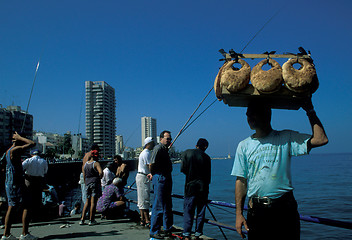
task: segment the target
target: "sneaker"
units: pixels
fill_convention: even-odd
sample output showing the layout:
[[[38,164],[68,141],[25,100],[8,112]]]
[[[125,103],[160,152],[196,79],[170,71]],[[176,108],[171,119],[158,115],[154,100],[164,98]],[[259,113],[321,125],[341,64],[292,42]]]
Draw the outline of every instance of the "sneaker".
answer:
[[[182,229],[178,229],[173,226],[169,229],[168,230],[164,230],[165,233],[180,232],[184,231]]]
[[[3,235],[1,239],[2,240],[17,240],[17,238],[10,234],[8,237],[7,237]]]
[[[39,238],[37,237],[36,237],[28,233],[29,234],[23,235],[21,234],[19,239],[22,240],[36,240]]]
[[[96,225],[99,223],[97,221],[93,220],[94,221],[89,221],[88,225],[91,226]]]
[[[84,219],[83,221],[82,219],[79,223],[79,225],[85,225]]]
[[[150,234],[150,238],[159,239],[163,239],[165,238],[161,235],[159,234],[161,233],[157,233],[155,234]]]

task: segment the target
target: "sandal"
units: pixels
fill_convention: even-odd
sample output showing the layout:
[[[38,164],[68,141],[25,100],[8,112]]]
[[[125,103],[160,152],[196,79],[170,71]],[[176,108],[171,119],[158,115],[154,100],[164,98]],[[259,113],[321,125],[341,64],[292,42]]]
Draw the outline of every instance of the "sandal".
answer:
[[[151,225],[150,222],[146,222],[144,226],[147,228],[150,228]]]
[[[142,219],[139,224],[139,226],[145,226],[145,223]]]

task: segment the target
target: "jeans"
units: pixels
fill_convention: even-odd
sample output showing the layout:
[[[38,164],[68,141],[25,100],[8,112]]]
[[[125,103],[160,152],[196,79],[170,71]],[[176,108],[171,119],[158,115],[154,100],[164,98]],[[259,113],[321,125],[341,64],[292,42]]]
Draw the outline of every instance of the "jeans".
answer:
[[[171,195],[172,191],[172,178],[170,174],[170,176],[166,176],[158,174],[154,174],[152,180],[154,187],[154,201],[152,209],[151,223],[150,234],[156,234],[160,231],[162,224],[165,231],[169,231],[173,224],[172,201]]]
[[[191,235],[191,233],[194,217],[196,207],[197,209],[196,221],[195,232],[195,236],[199,236],[203,234],[203,229],[205,217],[205,213],[207,201],[207,195],[202,195],[204,196],[193,196],[185,197],[184,200],[184,231],[183,235],[187,237]]]

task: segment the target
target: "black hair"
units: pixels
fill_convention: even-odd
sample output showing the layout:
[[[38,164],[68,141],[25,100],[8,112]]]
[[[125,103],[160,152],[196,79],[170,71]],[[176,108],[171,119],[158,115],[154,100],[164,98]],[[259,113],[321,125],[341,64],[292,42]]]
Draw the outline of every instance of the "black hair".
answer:
[[[202,138],[200,138],[197,142],[196,146],[200,147],[198,148],[204,151],[209,145],[208,141],[206,139]]]
[[[247,110],[247,112],[249,112],[256,115],[261,117],[264,120],[270,123],[271,119],[272,111],[271,113],[271,108],[269,103],[265,101],[259,101],[258,99],[250,102],[249,102]]]
[[[100,149],[98,145],[99,144],[93,143],[91,147],[91,150],[96,150],[100,151]]]
[[[166,133],[171,134],[171,132],[167,130],[165,130],[161,132],[160,135],[160,139],[163,138],[164,138],[164,134]]]
[[[113,159],[115,160],[116,159],[120,161],[122,161],[122,157],[119,155],[115,155]]]

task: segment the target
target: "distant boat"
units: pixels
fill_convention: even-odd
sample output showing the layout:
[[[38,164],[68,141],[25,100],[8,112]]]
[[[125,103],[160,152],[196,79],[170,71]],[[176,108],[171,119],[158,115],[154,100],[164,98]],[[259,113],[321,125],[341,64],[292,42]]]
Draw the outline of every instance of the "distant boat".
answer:
[[[227,158],[230,159],[231,159],[231,155],[229,153]]]

